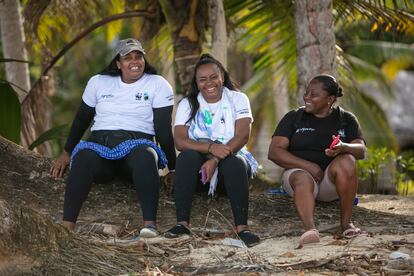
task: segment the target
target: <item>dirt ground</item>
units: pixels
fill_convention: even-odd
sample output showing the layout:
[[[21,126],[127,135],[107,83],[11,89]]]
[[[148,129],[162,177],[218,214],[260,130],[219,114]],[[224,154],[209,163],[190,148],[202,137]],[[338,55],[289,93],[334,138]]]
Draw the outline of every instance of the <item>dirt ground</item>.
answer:
[[[348,240],[339,239],[339,216],[338,203],[317,203],[315,217],[322,237],[321,244],[308,245],[301,249],[294,249],[298,238],[302,232],[301,223],[298,219],[291,199],[285,195],[268,195],[265,190],[253,187],[249,208],[249,223],[251,230],[258,234],[262,240],[261,244],[249,249],[223,245],[227,238],[237,238],[233,235],[231,210],[227,198],[223,195],[210,198],[205,193],[197,194],[193,202],[192,227],[194,235],[178,240],[169,240],[162,237],[150,240],[143,240],[146,247],[156,251],[161,258],[146,258],[147,274],[215,274],[248,272],[253,274],[267,272],[283,275],[371,275],[411,275],[414,271],[414,197],[391,196],[387,195],[359,195],[359,205],[355,206],[353,218],[355,224],[367,232],[367,235]],[[141,213],[135,192],[129,185],[112,183],[104,185],[94,185],[88,199],[84,205],[80,215],[76,235],[83,239],[121,246],[136,246],[139,241],[135,238],[142,224]],[[64,189],[64,182],[48,179],[47,173],[39,173],[27,178],[14,172],[1,171],[3,176],[0,180],[0,198],[19,206],[36,210],[55,224],[59,224],[61,220]],[[158,220],[160,232],[164,232],[175,224],[175,210],[173,198],[162,192],[159,204]],[[393,260],[389,255],[394,251],[408,254],[411,258],[407,260]],[[23,256],[8,257],[7,267],[16,265]],[[0,275],[2,270],[2,265],[0,261]],[[30,271],[30,264],[26,270]]]
[[[412,216],[414,215],[413,196],[408,196],[384,195],[359,195],[359,202],[358,206],[371,210],[376,211],[384,212],[388,214],[392,214]]]

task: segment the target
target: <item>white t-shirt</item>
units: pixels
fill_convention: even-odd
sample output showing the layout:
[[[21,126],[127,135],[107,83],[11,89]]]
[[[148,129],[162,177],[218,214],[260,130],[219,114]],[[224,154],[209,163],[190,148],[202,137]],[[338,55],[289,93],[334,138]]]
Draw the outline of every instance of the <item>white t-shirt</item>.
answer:
[[[231,101],[231,106],[234,116],[235,121],[242,118],[251,118],[253,123],[253,117],[251,111],[250,103],[248,97],[243,93],[237,91],[227,90],[232,94]],[[190,126],[195,123],[193,119],[191,122],[186,123],[190,117],[191,113],[191,110],[189,102],[187,98],[184,98],[179,104],[177,108],[175,120],[175,126],[179,125],[183,125]],[[216,103],[208,104],[210,109],[211,113],[215,113],[218,108],[222,108],[224,107],[220,104],[221,100]],[[212,136],[213,140],[218,139],[224,134],[219,132],[218,128],[212,128]],[[212,121],[211,126],[219,125],[221,120],[220,116],[212,116]]]
[[[123,130],[138,131],[153,135],[155,134],[153,123],[153,108],[159,108],[174,105],[174,97],[171,85],[162,76],[143,73],[145,74],[137,81],[129,84],[122,82],[121,76],[95,75],[89,80],[82,97],[83,101],[90,107],[94,107],[96,112],[91,130]]]

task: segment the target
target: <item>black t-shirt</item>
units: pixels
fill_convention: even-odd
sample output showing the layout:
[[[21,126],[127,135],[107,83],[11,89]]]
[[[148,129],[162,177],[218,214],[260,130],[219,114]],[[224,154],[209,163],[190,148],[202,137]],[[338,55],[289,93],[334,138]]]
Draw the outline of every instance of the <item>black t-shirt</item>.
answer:
[[[348,143],[355,139],[363,139],[358,121],[354,115],[347,111],[343,111],[343,121],[341,124],[339,107],[336,107],[329,116],[322,118],[315,117],[314,115],[303,111],[301,119],[296,123],[299,110],[292,110],[285,115],[279,123],[273,135],[287,137],[290,141],[288,151],[294,155],[303,159],[316,163],[324,170],[334,158],[325,155],[325,149],[327,149],[332,141],[332,135],[340,134],[341,141]]]

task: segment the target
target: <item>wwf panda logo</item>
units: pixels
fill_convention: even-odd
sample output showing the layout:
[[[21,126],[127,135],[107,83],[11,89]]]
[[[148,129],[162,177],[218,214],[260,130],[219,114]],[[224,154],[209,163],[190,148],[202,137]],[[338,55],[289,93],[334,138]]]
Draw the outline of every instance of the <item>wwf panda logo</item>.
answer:
[[[147,101],[149,99],[149,95],[148,92],[144,92],[144,93],[139,92],[135,94],[135,100],[141,101],[143,99],[145,101]]]

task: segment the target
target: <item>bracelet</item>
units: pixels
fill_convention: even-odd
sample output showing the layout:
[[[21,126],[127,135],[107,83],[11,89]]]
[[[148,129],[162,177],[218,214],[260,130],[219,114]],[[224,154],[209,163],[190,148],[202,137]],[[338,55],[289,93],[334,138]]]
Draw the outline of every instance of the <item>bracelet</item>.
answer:
[[[208,147],[208,148],[207,152],[210,153],[212,152],[210,151],[213,144],[214,143],[210,143]]]
[[[214,160],[216,163],[217,164],[218,164],[220,160],[218,160],[220,159],[215,156],[214,155],[211,159],[210,157],[210,160]]]

